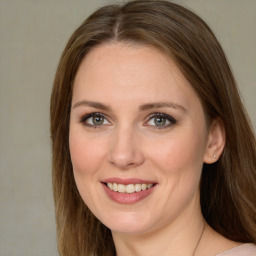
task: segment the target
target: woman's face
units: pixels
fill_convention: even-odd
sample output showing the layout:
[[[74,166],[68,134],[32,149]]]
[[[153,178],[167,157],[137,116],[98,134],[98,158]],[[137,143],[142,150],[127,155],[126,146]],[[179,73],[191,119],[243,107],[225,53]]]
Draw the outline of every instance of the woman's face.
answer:
[[[85,203],[89,207],[96,217],[114,232],[137,233],[149,232],[165,226],[184,216],[188,216],[200,211],[199,184],[202,167],[206,154],[208,142],[208,135],[205,118],[202,106],[198,97],[190,85],[173,62],[161,52],[151,47],[112,43],[96,47],[86,56],[79,68],[74,84],[70,124],[70,132],[69,143],[74,175],[77,187]]]

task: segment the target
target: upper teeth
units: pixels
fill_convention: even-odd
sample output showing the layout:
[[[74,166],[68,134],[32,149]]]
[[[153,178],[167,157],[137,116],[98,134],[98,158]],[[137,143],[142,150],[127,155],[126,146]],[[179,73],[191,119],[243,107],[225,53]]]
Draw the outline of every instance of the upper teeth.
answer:
[[[128,184],[128,185],[113,183],[107,183],[108,188],[113,191],[123,193],[130,193],[139,192],[143,190],[145,190],[150,188],[154,185],[152,184]]]

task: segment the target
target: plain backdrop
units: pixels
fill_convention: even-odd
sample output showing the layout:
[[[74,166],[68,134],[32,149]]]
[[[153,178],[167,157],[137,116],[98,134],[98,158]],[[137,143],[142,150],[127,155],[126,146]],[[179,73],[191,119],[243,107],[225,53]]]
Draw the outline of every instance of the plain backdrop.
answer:
[[[79,0],[72,1],[64,0],[0,0],[0,146],[0,256],[22,255],[27,256],[46,256],[57,255],[54,212],[51,183],[51,157],[49,131],[49,105],[52,83],[59,58],[64,47],[73,30],[96,8],[106,3],[115,3],[119,1]],[[242,97],[254,125],[256,128],[256,105],[255,101],[256,91],[256,48],[256,0],[183,0],[177,2],[193,10],[207,22],[216,34],[222,45],[227,55],[241,91]]]

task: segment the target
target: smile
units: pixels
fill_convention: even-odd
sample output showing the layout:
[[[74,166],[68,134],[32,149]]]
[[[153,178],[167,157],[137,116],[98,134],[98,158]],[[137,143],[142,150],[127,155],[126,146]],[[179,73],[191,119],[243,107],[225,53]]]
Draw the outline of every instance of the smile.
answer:
[[[144,184],[129,184],[127,185],[115,183],[107,183],[107,187],[112,191],[118,192],[121,193],[129,193],[127,194],[137,193],[141,191],[144,191],[152,187],[153,185],[152,183],[148,184],[142,183]]]
[[[103,181],[101,181],[101,183],[106,194],[111,200],[119,204],[132,204],[137,203],[148,197],[149,195],[153,193],[157,187],[158,184],[154,182],[148,180],[132,179],[134,178],[129,179],[111,178],[110,178]]]

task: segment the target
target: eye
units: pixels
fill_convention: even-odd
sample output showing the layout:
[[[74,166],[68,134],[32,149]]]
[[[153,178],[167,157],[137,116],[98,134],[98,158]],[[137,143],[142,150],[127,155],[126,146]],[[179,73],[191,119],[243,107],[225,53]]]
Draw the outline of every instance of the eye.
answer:
[[[105,125],[109,125],[111,124],[103,114],[99,113],[92,113],[83,117],[81,121],[85,126],[94,127],[94,128]]]
[[[157,129],[160,129],[167,128],[172,125],[176,123],[177,121],[172,117],[166,114],[162,113],[152,113],[147,119],[146,126],[151,126]]]

